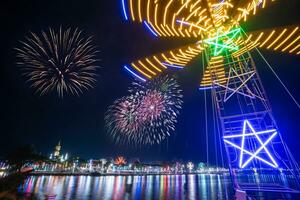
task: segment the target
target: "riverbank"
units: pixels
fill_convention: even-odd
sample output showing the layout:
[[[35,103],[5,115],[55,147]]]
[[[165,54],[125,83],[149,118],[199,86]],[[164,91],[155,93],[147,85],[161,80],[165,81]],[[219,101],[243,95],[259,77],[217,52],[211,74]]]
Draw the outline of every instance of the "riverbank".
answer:
[[[223,175],[227,175],[230,173],[228,172],[215,172],[207,173],[209,172],[202,173],[198,172],[184,173],[147,173],[143,172],[141,173],[135,172],[133,173],[129,172],[111,173],[102,173],[78,172],[54,172],[36,171],[32,171],[34,172],[30,172],[29,175],[36,176],[142,176],[161,175],[187,175],[191,174],[195,175],[200,174],[208,174]]]

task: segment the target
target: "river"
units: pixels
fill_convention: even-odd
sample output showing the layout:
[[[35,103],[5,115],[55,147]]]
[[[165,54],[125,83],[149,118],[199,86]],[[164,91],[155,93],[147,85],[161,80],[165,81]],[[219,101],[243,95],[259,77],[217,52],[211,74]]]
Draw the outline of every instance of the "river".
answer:
[[[18,191],[24,200],[33,200],[32,196],[39,200],[128,200],[181,200],[192,200],[197,199],[206,200],[230,200],[234,199],[234,193],[232,187],[231,180],[228,175],[214,174],[191,174],[187,175],[155,175],[133,176],[123,176],[119,175],[111,176],[61,176],[51,175],[29,176],[25,183],[20,186]],[[268,193],[257,192],[253,194],[256,199],[300,199],[299,193],[289,194],[280,192]],[[277,176],[272,174],[266,175],[262,174],[260,180],[268,182],[273,181],[277,184],[282,183],[288,183],[288,177],[284,175]],[[241,179],[254,182],[253,183],[257,181],[257,176],[252,176],[246,175]],[[289,181],[295,182],[294,178]]]
[[[92,200],[99,199],[104,200],[139,199],[143,199],[147,200],[154,199],[168,200],[175,199],[207,199],[211,200],[224,199],[233,199],[233,195],[231,189],[231,184],[229,176],[217,175],[197,175],[160,175],[138,176],[55,176],[30,176],[25,183],[19,188],[19,192],[23,193],[24,197],[34,194],[39,199],[46,199],[65,200]]]

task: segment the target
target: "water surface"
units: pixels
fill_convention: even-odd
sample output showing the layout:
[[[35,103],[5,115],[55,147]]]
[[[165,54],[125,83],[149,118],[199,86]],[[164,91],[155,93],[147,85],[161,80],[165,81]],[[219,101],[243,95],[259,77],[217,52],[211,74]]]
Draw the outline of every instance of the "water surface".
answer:
[[[224,199],[233,199],[233,195],[231,189],[231,183],[228,176],[220,175],[202,175],[159,175],[137,176],[101,176],[97,177],[89,176],[32,176],[28,178],[24,185],[20,186],[19,191],[24,194],[24,196],[33,194],[39,199],[44,199],[48,196],[56,195],[56,200],[93,200],[97,199],[106,200],[117,200],[126,199],[131,200],[143,199],[147,200],[154,199],[168,200],[173,199],[207,199],[211,200]]]

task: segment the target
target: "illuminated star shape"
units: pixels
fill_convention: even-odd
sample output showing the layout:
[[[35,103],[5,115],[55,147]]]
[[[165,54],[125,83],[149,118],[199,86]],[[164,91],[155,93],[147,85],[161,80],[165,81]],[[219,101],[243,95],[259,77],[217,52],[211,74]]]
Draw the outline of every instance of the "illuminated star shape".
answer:
[[[214,51],[213,55],[216,56],[220,55],[221,54],[223,50],[227,49],[230,50],[234,50],[234,51],[238,50],[238,46],[232,42],[236,39],[237,35],[241,33],[241,29],[239,28],[220,34],[220,30],[218,28],[216,35],[216,37],[214,37],[204,40],[204,43],[210,44],[213,47]]]
[[[219,83],[216,81],[214,81],[214,84],[219,86],[225,89],[224,98],[224,102],[226,102],[236,93],[253,99],[254,98],[258,98],[262,100],[266,100],[257,95],[252,92],[247,85],[247,82],[251,80],[251,79],[255,74],[257,72],[253,71],[247,72],[240,74],[239,74],[232,68],[230,68],[229,75],[226,85],[223,85]],[[238,86],[235,85],[236,83],[235,78],[238,78],[240,82],[240,85]],[[233,79],[234,84],[234,88],[230,88],[231,82]],[[246,88],[247,93],[240,91],[244,88]],[[245,79],[241,77],[246,77],[244,76],[249,76]]]
[[[278,134],[276,129],[273,129],[261,131],[255,131],[253,127],[248,120],[245,120],[244,122],[242,134],[232,135],[228,135],[223,137],[224,142],[231,146],[232,146],[237,149],[240,150],[239,165],[240,168],[244,168],[254,159],[256,159],[274,168],[278,168],[278,165],[266,146],[272,141],[274,137]],[[247,150],[245,146],[245,139],[248,137],[256,138],[257,142],[258,145],[251,145],[253,152],[251,150]],[[230,139],[238,139],[236,138],[241,138],[241,142],[240,146],[230,141]],[[269,134],[270,136],[264,142],[261,138],[260,135],[264,135],[265,134]],[[266,153],[268,159],[265,158],[259,155],[261,153]],[[245,159],[244,158],[244,154],[245,154],[251,157]],[[253,146],[257,147],[257,149],[254,149]],[[245,131],[250,130],[250,133]]]

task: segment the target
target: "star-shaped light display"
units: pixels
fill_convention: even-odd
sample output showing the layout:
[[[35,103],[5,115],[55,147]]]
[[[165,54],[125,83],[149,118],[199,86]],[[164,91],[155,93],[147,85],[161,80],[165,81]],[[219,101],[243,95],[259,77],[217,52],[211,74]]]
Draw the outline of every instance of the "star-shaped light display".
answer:
[[[261,97],[253,93],[250,89],[247,84],[247,82],[251,80],[251,78],[255,75],[255,71],[246,72],[241,74],[239,74],[232,68],[230,68],[229,74],[226,85],[221,84],[216,81],[214,81],[214,84],[221,87],[225,89],[224,98],[224,102],[226,102],[236,93],[253,99],[254,98],[258,98],[262,100],[266,100]],[[238,82],[237,81],[241,82],[239,86],[235,86],[232,88],[229,86],[233,83],[234,85]],[[246,88],[247,93],[243,92],[243,88]],[[235,79],[238,78],[238,80]]]
[[[267,147],[268,145],[278,133],[276,129],[273,129],[261,131],[255,131],[253,127],[248,120],[245,120],[243,126],[243,130],[242,134],[231,135],[227,135],[223,137],[224,142],[229,145],[239,150],[240,150],[239,165],[240,168],[244,168],[248,166],[249,163],[255,159],[256,159],[262,162],[271,167],[276,168],[278,167],[278,165],[270,152]],[[255,145],[252,144],[248,146],[245,140],[251,138],[252,140],[255,138],[257,142]],[[229,140],[235,140],[239,138],[241,138],[241,143],[237,144]],[[259,136],[264,135],[265,135],[268,134],[269,136],[265,141]],[[245,159],[245,154],[249,156],[249,157]],[[263,155],[262,153],[266,154],[266,156],[261,156]],[[251,132],[247,132],[248,129]]]
[[[216,37],[214,37],[204,40],[204,43],[210,44],[212,49],[214,49],[213,54],[214,56],[218,56],[219,55],[226,49],[237,50],[239,49],[237,45],[234,42],[235,38],[236,40],[237,35],[241,33],[241,29],[239,28],[226,32],[220,35],[221,31],[217,29],[217,33]]]

